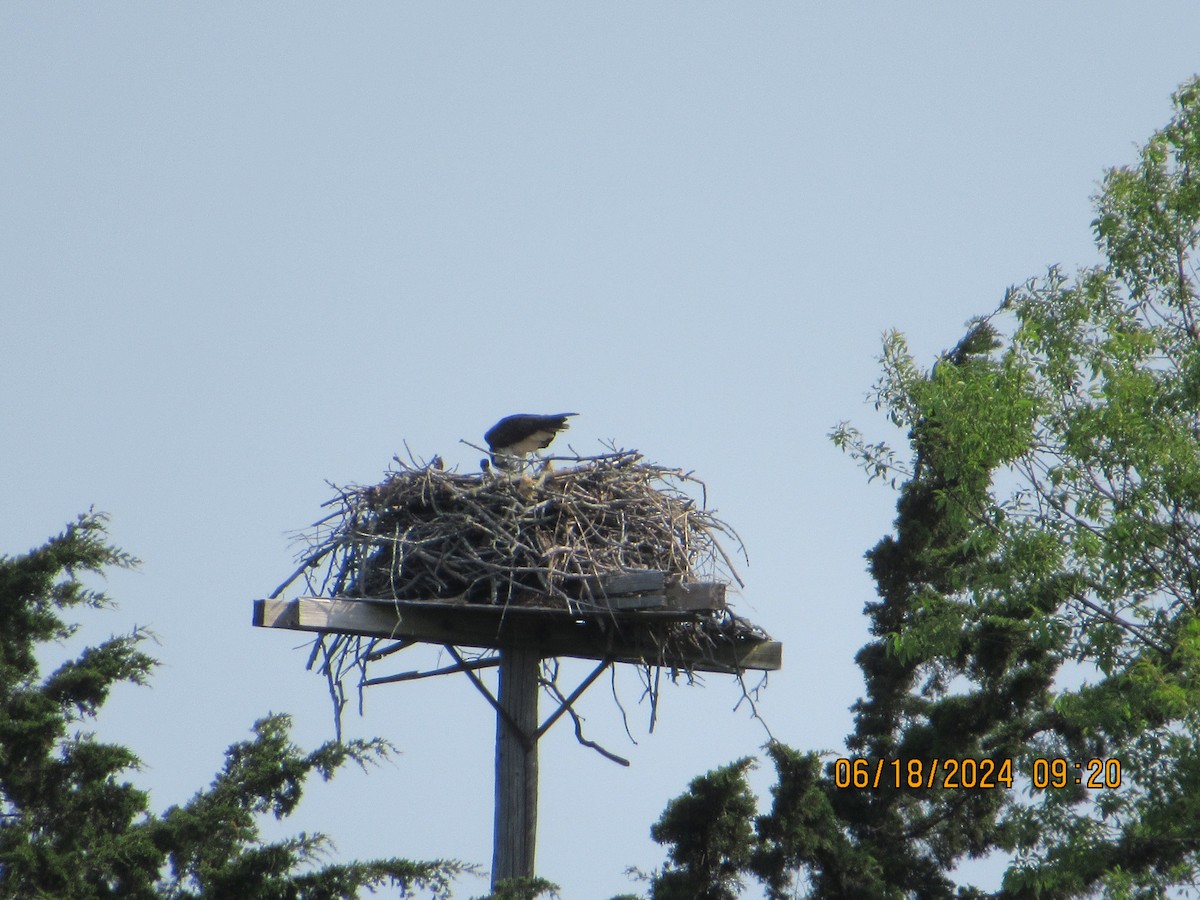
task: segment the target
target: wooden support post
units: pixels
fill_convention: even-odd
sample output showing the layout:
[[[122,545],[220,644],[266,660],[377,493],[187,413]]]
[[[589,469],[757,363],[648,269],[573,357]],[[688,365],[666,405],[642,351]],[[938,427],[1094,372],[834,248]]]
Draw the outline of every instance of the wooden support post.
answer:
[[[499,678],[499,707],[497,715],[494,849],[492,871],[492,887],[507,879],[534,876],[537,811],[538,757],[537,753],[539,652],[502,647],[500,653]]]

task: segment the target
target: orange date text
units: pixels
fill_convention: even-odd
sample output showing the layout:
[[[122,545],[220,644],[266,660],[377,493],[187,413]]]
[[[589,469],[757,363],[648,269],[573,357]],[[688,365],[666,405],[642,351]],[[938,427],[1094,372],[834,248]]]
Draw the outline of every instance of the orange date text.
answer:
[[[836,759],[834,763],[834,779],[836,787],[842,789],[931,789],[936,787],[946,789],[1010,789],[1013,782],[1013,760],[1008,758],[996,759],[985,757],[944,758],[874,759],[850,757]]]
[[[1010,758],[919,758],[897,759],[851,757],[834,759],[833,772],[835,786],[840,789],[956,789],[979,790],[1012,788],[1014,778],[1014,761]],[[1089,789],[1117,789],[1122,785],[1122,764],[1118,758],[1096,758],[1075,762],[1062,757],[1033,758],[1028,777],[1030,785],[1036,790],[1082,787]]]

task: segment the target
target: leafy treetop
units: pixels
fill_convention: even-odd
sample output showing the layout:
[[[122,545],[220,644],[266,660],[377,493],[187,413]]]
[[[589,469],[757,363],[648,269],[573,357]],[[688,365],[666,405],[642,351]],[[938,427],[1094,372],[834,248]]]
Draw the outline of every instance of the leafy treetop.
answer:
[[[997,309],[972,321],[963,340],[925,371],[897,332],[886,335],[875,404],[907,437],[903,452],[842,423],[832,437],[874,477],[899,487],[895,529],[866,554],[879,597],[865,607],[874,637],[856,656],[867,684],[846,743],[852,755],[876,760],[921,760],[1012,760],[1013,784],[982,791],[931,785],[841,789],[833,762],[777,744],[767,748],[778,774],[769,811],[754,818],[750,838],[708,846],[704,871],[721,872],[711,854],[762,880],[775,898],[803,889],[812,897],[983,897],[954,873],[961,861],[1000,852],[1010,861],[995,897],[1163,896],[1169,889],[1200,883],[1200,534],[1200,333],[1196,257],[1200,226],[1200,79],[1178,89],[1173,120],[1144,146],[1136,164],[1108,171],[1096,203],[1095,235],[1107,263],[1069,277],[1057,268],[1008,291]],[[655,885],[654,897],[667,897],[678,876],[699,871],[678,832],[665,833],[678,800],[657,827],[675,849]],[[715,807],[734,809],[746,783],[734,777]],[[1103,770],[1107,785],[1088,788],[1089,760],[1117,761]],[[1064,778],[1036,766],[1065,759]],[[1034,785],[1039,771],[1053,783]]]

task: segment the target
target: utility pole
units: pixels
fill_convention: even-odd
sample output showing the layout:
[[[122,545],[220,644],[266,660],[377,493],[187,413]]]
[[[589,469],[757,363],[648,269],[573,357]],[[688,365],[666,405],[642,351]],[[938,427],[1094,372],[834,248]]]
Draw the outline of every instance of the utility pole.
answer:
[[[534,876],[537,820],[538,782],[538,680],[541,658],[538,652],[507,647],[500,650],[498,709],[496,719],[494,854],[492,868],[492,888],[505,879]]]

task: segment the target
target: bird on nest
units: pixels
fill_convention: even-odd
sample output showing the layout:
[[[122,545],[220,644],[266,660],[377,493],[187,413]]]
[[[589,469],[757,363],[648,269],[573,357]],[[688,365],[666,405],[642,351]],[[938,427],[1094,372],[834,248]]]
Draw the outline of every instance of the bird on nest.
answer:
[[[484,438],[490,451],[490,462],[500,470],[522,472],[536,457],[536,451],[546,448],[562,430],[569,428],[567,419],[577,413],[564,413],[549,415],[523,414],[510,415],[500,420],[485,433]],[[484,469],[488,468],[489,460],[485,459],[481,464]]]

